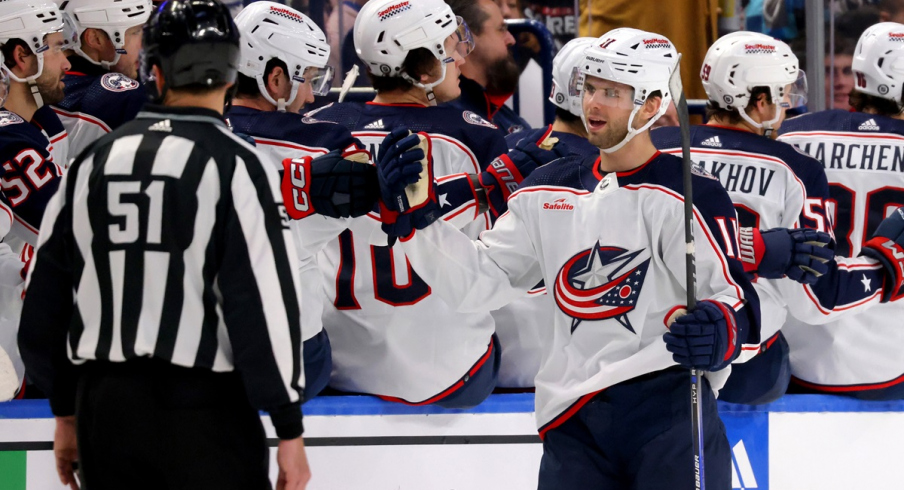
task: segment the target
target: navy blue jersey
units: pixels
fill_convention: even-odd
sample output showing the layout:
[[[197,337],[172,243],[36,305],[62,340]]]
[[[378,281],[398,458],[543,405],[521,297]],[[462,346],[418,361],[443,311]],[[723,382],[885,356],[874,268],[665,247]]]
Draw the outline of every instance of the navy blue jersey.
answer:
[[[60,167],[56,164],[50,151],[51,144],[46,135],[36,125],[26,122],[21,116],[9,111],[0,111],[0,161],[2,165],[0,172],[0,198],[13,212],[12,233],[33,246],[36,242],[38,232],[45,208],[50,199],[57,192],[62,174]]]
[[[505,100],[489,96],[486,92],[485,88],[476,82],[462,75],[460,79],[461,96],[447,104],[463,111],[470,111],[484,119],[491,121],[503,135],[516,133],[524,130],[531,129],[530,125],[514,111],[504,104]]]
[[[588,141],[587,138],[570,133],[556,131],[552,131],[550,135],[552,137],[558,138],[560,142],[566,144],[571,154],[583,157],[588,157],[599,156],[600,150]],[[510,134],[505,137],[508,148],[511,149],[515,147],[519,141],[526,138],[537,141],[550,130],[551,125],[540,128],[530,129],[516,133]]]
[[[778,140],[792,144],[822,163],[829,185],[829,215],[833,220],[838,254],[853,257],[859,256],[862,244],[872,236],[882,219],[904,203],[904,121],[872,114],[833,110],[807,114],[783,121]],[[904,315],[904,305],[900,301],[880,305],[824,325],[815,319],[790,322],[783,330],[791,348],[792,375],[802,382],[818,390],[836,393],[872,392],[870,396],[881,399],[883,390],[899,390],[904,382],[904,366],[900,353],[904,345],[904,333],[897,319]],[[859,280],[860,292],[881,294],[882,282],[874,276],[876,271],[852,258],[838,264],[849,262],[849,273]],[[818,328],[811,327],[815,323],[820,323]]]
[[[76,55],[68,57],[72,67],[63,78],[65,89],[65,99],[56,105],[56,110],[69,135],[71,157],[75,158],[83,150],[97,139],[136,117],[140,109],[147,101],[147,93],[140,83],[122,74],[108,71]]]
[[[44,105],[35,112],[31,122],[44,132],[51,144],[50,151],[53,156],[56,163],[62,167],[66,168],[70,159],[76,155],[70,154],[70,142],[67,131],[52,106]]]
[[[810,228],[832,233],[831,202],[825,173],[820,163],[791,145],[743,130],[710,125],[691,127],[691,158],[719,179],[734,202],[741,227],[753,227],[763,230],[775,228]],[[802,285],[789,280],[758,280],[757,285],[763,305],[763,341],[769,340],[786,323],[788,311],[794,318],[821,323],[874,306],[881,299],[873,290],[865,291],[861,281],[864,272],[877,282],[881,282],[881,270],[852,271],[842,256],[814,286]],[[651,132],[654,144],[663,151],[680,155],[680,129],[676,127],[662,127]],[[759,352],[759,346],[747,346],[744,359]]]

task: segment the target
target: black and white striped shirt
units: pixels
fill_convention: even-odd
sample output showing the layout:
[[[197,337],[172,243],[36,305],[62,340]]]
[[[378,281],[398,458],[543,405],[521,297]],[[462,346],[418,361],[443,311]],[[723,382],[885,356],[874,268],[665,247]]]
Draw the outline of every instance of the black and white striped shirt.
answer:
[[[304,383],[296,253],[275,170],[254,148],[232,134],[216,112],[194,108],[150,107],[133,121],[102,138],[77,158],[45,212],[22,315],[19,343],[31,379],[50,393],[52,407],[58,416],[73,412],[75,365],[91,360],[121,362],[138,357],[154,357],[180,366],[202,368],[217,372],[239,371],[253,406],[270,412],[280,438],[288,432],[279,429],[297,423],[297,433],[301,432],[299,404]]]

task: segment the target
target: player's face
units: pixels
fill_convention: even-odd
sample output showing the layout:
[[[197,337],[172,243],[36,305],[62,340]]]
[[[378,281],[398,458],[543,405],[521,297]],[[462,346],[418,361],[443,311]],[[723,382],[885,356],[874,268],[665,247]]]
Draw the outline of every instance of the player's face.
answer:
[[[852,70],[852,55],[840,54],[834,57],[834,64],[831,57],[825,57],[825,83],[826,99],[830,107],[835,109],[850,110],[849,95],[854,86],[854,76]]]
[[[314,102],[314,96],[310,82],[316,70],[315,68],[307,67],[303,76],[305,82],[297,84],[298,86],[295,98],[292,103],[287,108],[287,112],[299,113],[306,104]],[[289,83],[287,78],[287,84]]]
[[[36,84],[45,104],[56,104],[63,100],[64,96],[64,86],[62,79],[66,71],[71,67],[64,53],[64,38],[62,33],[54,33],[46,36],[45,40],[49,48],[43,54],[43,70],[41,76],[37,78]]]
[[[446,71],[445,77],[441,83],[434,88],[434,92],[438,103],[448,102],[459,97],[461,93],[459,83],[460,68],[465,62],[465,58],[457,48],[459,40],[455,34],[447,38],[444,44],[445,52],[452,55],[440,63],[445,63]]]
[[[139,63],[139,57],[142,47],[142,25],[129,28],[125,31],[124,38],[124,44],[125,54],[121,54],[119,60],[113,67],[113,71],[123,74],[133,79],[138,79]]]
[[[584,81],[582,103],[588,131],[588,140],[595,146],[599,148],[611,148],[623,140],[628,132],[628,121],[633,108],[633,89],[627,85],[591,76],[587,76]]]

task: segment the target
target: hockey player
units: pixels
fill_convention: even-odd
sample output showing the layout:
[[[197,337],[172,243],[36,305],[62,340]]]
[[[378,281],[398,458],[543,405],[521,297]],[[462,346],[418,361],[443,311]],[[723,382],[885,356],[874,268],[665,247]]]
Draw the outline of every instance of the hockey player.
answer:
[[[74,158],[92,142],[135,117],[147,99],[146,91],[137,80],[139,59],[142,45],[141,28],[150,15],[151,7],[149,0],[60,0],[64,18],[67,49],[73,52],[69,59],[71,66],[64,79],[66,85],[65,98],[54,107],[69,135],[70,157]],[[69,162],[58,162],[63,166]]]
[[[732,203],[719,182],[701,170],[694,173],[694,195],[698,307],[688,315],[680,312],[686,293],[681,159],[656,151],[647,130],[671,100],[668,83],[678,55],[667,38],[634,29],[615,29],[587,49],[580,67],[583,74],[583,111],[590,141],[602,150],[596,158],[566,157],[541,167],[510,198],[507,212],[475,242],[445,223],[399,231],[406,255],[435,293],[459,311],[477,311],[498,307],[522,295],[542,278],[553,291],[555,319],[537,379],[536,413],[544,448],[539,480],[539,489],[694,489],[687,366],[710,371],[701,394],[708,488],[730,489],[730,449],[716,409],[714,393],[722,384],[743,343],[758,342],[758,299],[737,257]],[[395,169],[380,166],[380,176],[387,180]],[[623,60],[629,60],[636,70],[623,69]],[[398,196],[384,194],[383,201],[394,202]]]
[[[822,163],[829,182],[828,215],[833,221],[838,255],[850,257],[868,253],[868,247],[877,245],[868,241],[884,218],[904,203],[904,151],[901,143],[904,138],[902,91],[904,48],[898,39],[904,38],[904,24],[882,23],[868,28],[858,41],[853,60],[855,83],[851,96],[851,104],[856,112],[833,110],[809,114],[790,119],[782,125],[779,140],[796,146]],[[904,312],[901,301],[886,304],[822,325],[821,314],[808,318],[790,318],[783,329],[791,349],[792,391],[841,394],[866,399],[904,399],[904,363],[900,354],[904,341],[904,334],[896,321]],[[890,275],[883,280],[874,276],[877,265],[867,266],[858,265],[849,271],[859,280],[861,293],[881,296],[882,302],[897,299],[900,295]]]
[[[498,386],[508,388],[525,388],[534,386],[534,379],[539,369],[544,342],[543,337],[553,320],[554,306],[543,283],[529,291],[527,297],[518,299],[492,313],[496,326],[496,332],[503,346]],[[587,132],[582,119],[581,97],[574,83],[580,79],[571,77],[583,59],[583,51],[595,42],[596,38],[586,37],[571,40],[558,52],[553,61],[553,91],[548,100],[556,105],[556,117],[553,124],[535,129],[529,129],[507,135],[505,140],[511,150],[519,142],[526,139],[537,141],[552,137],[567,145],[572,154],[586,157],[599,155],[599,149],[587,140]]]
[[[324,323],[332,342],[334,369],[331,386],[341,390],[376,394],[391,400],[414,404],[434,403],[449,407],[469,407],[481,402],[493,389],[499,364],[499,344],[493,337],[494,323],[488,310],[466,313],[455,312],[436,295],[408,262],[399,246],[387,247],[367,243],[381,228],[375,216],[360,219],[325,250],[319,261],[323,267],[327,296]],[[489,226],[490,216],[483,211],[504,212],[505,198],[529,170],[509,159],[499,159],[499,168],[483,171],[496,156],[506,153],[505,141],[496,126],[472,112],[434,104],[457,98],[459,68],[471,48],[470,33],[442,0],[428,0],[406,3],[403,9],[390,0],[372,0],[359,12],[353,34],[357,53],[367,66],[378,95],[371,104],[336,104],[308,114],[313,118],[345,124],[367,147],[376,160],[381,158],[381,143],[393,128],[409,128],[429,135],[434,172],[442,185],[457,185],[463,191],[438,194],[439,213],[474,237]],[[390,139],[385,148],[398,143]]]
[[[775,141],[768,136],[782,124],[786,108],[802,107],[806,102],[805,79],[796,57],[785,43],[760,33],[736,32],[717,39],[706,55],[701,75],[709,100],[708,124],[691,128],[692,159],[720,180],[735,204],[741,229],[741,249],[733,252],[743,261],[746,271],[760,275],[755,285],[761,300],[762,318],[762,344],[744,346],[744,351],[719,397],[728,402],[758,404],[774,401],[786,391],[790,377],[787,342],[780,329],[789,313],[795,318],[836,317],[878,304],[880,298],[872,291],[865,291],[860,281],[862,273],[851,268],[876,264],[870,259],[844,260],[822,264],[835,257],[831,250],[807,242],[827,244],[830,240],[831,222],[824,211],[830,196],[821,164],[787,144]],[[680,129],[671,127],[652,131],[653,143],[664,152],[681,154]],[[871,279],[881,283],[882,271],[874,268],[869,272]],[[814,231],[790,230],[795,228],[806,228]]]

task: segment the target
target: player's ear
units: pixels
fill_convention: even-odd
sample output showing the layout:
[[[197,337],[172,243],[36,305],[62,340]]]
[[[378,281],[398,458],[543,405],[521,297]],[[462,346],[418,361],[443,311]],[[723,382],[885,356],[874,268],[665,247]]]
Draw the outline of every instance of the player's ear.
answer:
[[[37,57],[33,55],[30,49],[24,45],[19,44],[14,47],[12,58],[14,63],[9,69],[16,75],[22,78],[33,75],[37,70]]]
[[[285,72],[281,66],[275,66],[267,75],[267,82],[266,87],[272,97],[277,98],[282,98],[281,94],[284,83]]]
[[[642,112],[643,120],[647,121],[653,117],[659,112],[662,102],[662,96],[657,92],[650,95],[644,103],[641,112]]]

